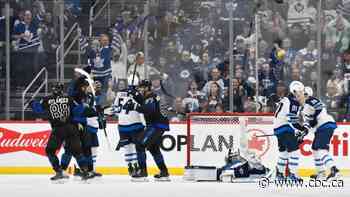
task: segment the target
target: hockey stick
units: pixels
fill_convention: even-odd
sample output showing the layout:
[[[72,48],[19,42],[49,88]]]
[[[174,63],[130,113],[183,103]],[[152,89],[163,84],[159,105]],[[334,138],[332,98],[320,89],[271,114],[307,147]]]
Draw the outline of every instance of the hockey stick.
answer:
[[[135,78],[137,67],[136,63],[133,71],[132,81],[130,85],[132,85],[133,87]]]
[[[257,135],[254,137],[271,137],[276,135],[273,134],[267,134],[263,135]]]
[[[75,68],[74,71],[81,74],[81,75],[85,76],[90,88],[93,95],[95,101],[96,94],[95,96],[94,82],[90,75],[84,70],[80,68]],[[105,137],[107,141],[107,146],[108,146],[111,151],[112,149],[111,150],[111,145],[109,141],[109,140],[105,127],[103,128]],[[100,120],[102,117],[101,118],[100,113],[98,113],[98,119]]]

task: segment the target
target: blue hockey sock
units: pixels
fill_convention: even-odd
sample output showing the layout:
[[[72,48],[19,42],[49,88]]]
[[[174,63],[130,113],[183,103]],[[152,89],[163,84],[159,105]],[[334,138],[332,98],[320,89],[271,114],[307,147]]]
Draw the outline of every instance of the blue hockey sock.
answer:
[[[140,168],[144,168],[143,169],[147,168],[146,160],[147,158],[146,154],[143,150],[142,152],[138,152],[137,154],[138,160],[138,162],[140,166]]]
[[[65,151],[62,155],[61,158],[61,167],[64,171],[65,170],[67,169],[72,158],[72,154],[69,154],[71,153]]]

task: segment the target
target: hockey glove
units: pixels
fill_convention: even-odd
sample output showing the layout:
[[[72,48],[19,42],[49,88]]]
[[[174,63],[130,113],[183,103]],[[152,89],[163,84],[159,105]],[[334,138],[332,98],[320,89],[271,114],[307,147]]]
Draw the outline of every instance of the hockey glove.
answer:
[[[301,131],[297,131],[295,134],[295,135],[297,138],[298,144],[304,143],[303,142],[304,137],[308,134],[309,130],[305,127],[303,127]]]

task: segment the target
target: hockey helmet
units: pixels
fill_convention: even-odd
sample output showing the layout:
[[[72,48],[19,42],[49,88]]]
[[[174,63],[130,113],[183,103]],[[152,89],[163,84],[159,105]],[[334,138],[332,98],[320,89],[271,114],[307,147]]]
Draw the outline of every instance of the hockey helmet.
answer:
[[[64,85],[62,83],[58,82],[52,87],[52,91],[53,95],[58,95],[56,96],[60,95],[63,95]]]
[[[292,81],[289,87],[290,93],[292,93],[294,95],[298,93],[304,92],[305,87],[304,86],[302,82],[298,81]]]
[[[150,80],[143,80],[139,83],[139,87],[146,87],[151,88],[152,86],[152,84]]]
[[[305,95],[308,96],[313,96],[313,91],[311,87],[307,86],[306,88],[305,86]]]

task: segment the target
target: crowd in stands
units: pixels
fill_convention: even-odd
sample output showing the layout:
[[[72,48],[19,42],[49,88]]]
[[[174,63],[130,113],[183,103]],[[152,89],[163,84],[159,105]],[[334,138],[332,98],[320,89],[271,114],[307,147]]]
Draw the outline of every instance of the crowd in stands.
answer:
[[[347,120],[350,108],[349,86],[350,72],[350,0],[325,0],[322,7],[320,24],[318,20],[317,1],[305,0],[286,0],[282,5],[269,0],[254,1],[236,0],[236,8],[233,13],[234,21],[234,50],[229,52],[229,25],[228,0],[187,1],[187,0],[160,1],[152,0],[150,4],[150,13],[146,17],[142,3],[130,1],[120,8],[118,17],[113,20],[113,27],[106,27],[106,31],[95,40],[91,37],[82,62],[88,66],[102,84],[106,104],[112,102],[116,92],[126,87],[135,70],[138,81],[147,78],[151,80],[153,89],[161,98],[162,108],[166,110],[173,121],[183,120],[187,112],[229,112],[230,93],[233,93],[233,112],[270,112],[274,110],[276,101],[288,93],[288,84],[294,80],[299,80],[312,87],[315,93],[318,88],[322,91],[321,98],[338,120]],[[43,63],[56,61],[54,53],[59,43],[59,32],[53,21],[53,14],[46,9],[45,1],[33,0],[31,6],[17,5],[12,29],[13,49],[14,57],[19,51],[21,56],[14,64],[18,65],[12,78],[17,78],[20,73],[29,72],[22,68],[30,69],[35,74]],[[82,23],[80,15],[84,10],[78,0],[66,2],[66,26],[68,30],[73,19]],[[234,56],[234,76],[232,81],[229,80],[229,57],[232,52]],[[317,68],[319,56],[321,57],[321,86],[317,88],[318,72]],[[260,32],[255,32],[254,14],[259,13]],[[321,55],[318,49],[318,32],[321,32]],[[256,83],[260,84],[256,98]],[[148,26],[147,34],[144,28],[146,22]],[[256,37],[258,37],[258,48],[256,48]],[[282,58],[277,54],[283,50]],[[148,42],[145,49],[145,37]],[[256,79],[256,68],[259,72]]]

